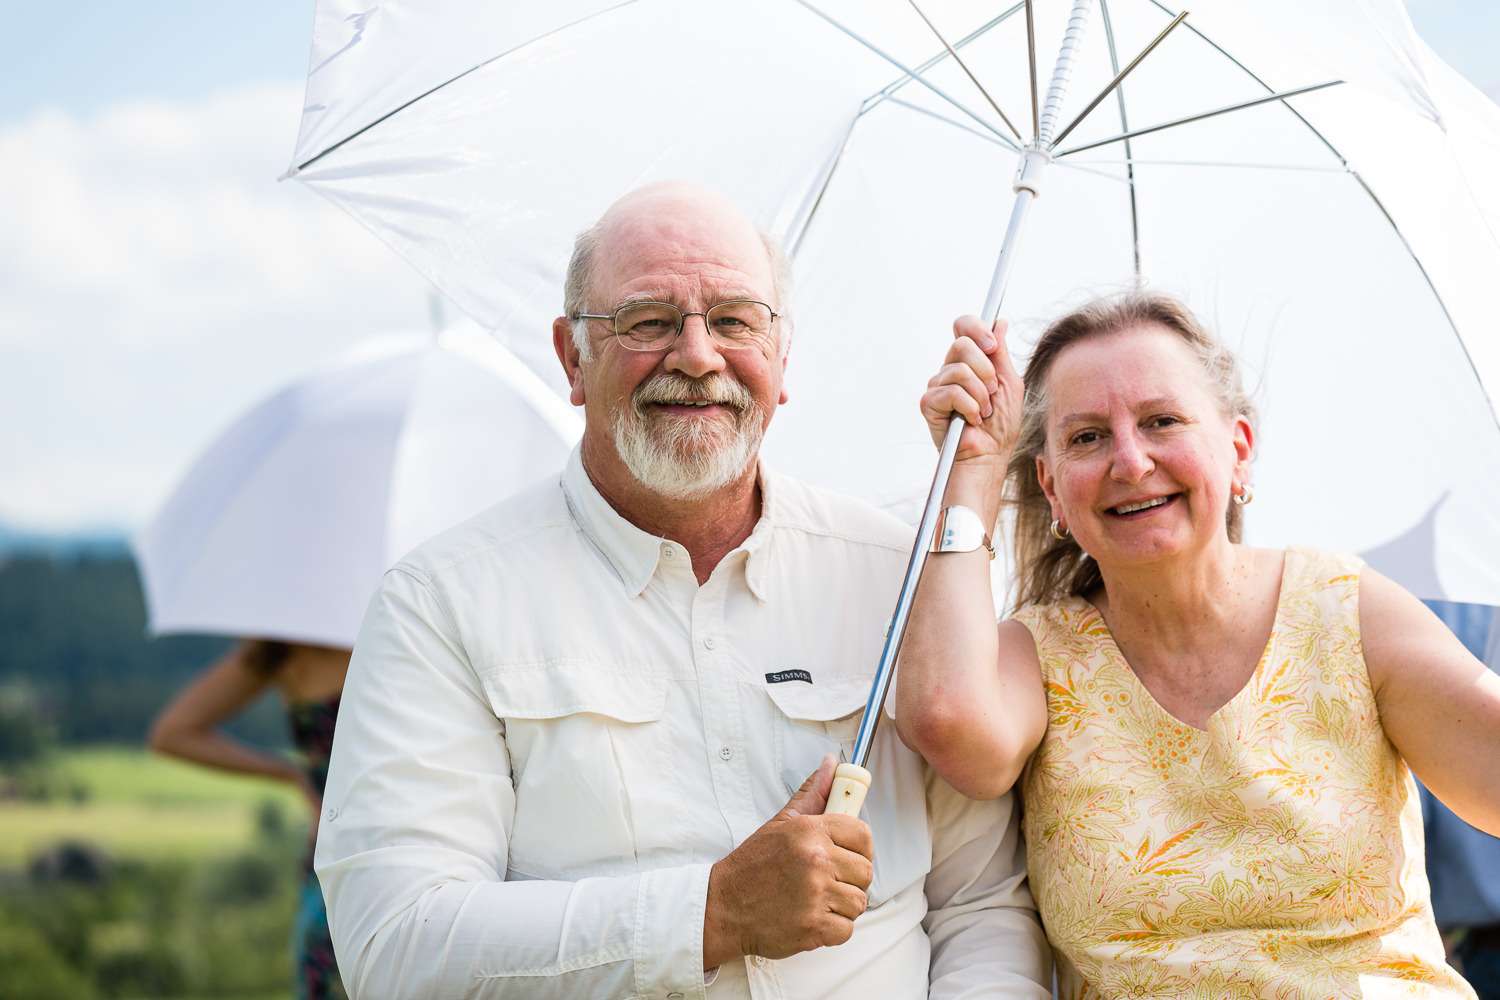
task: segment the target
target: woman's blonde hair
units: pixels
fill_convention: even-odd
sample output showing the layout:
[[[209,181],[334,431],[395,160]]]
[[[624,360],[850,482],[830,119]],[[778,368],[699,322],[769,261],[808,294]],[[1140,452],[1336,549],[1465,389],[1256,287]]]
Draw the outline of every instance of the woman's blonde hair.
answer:
[[[1209,387],[1227,415],[1246,418],[1254,431],[1259,417],[1242,385],[1235,356],[1179,300],[1164,294],[1136,289],[1094,299],[1052,323],[1037,342],[1024,374],[1026,393],[1021,430],[1009,463],[1005,495],[1015,511],[1014,544],[1016,591],[1015,608],[1055,602],[1067,596],[1085,594],[1102,585],[1098,564],[1071,539],[1059,540],[1050,533],[1051,508],[1038,479],[1037,458],[1046,448],[1046,422],[1049,403],[1048,380],[1052,366],[1063,350],[1077,343],[1142,324],[1159,324],[1182,338],[1198,361]],[[1231,541],[1238,542],[1243,534],[1241,505],[1228,503],[1225,523]]]

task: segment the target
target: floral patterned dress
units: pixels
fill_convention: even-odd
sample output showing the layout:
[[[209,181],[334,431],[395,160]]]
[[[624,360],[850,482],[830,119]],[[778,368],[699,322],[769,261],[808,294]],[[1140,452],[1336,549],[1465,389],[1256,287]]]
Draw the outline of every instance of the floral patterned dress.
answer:
[[[1474,997],[1472,990],[1448,967],[1430,909],[1417,788],[1384,733],[1361,650],[1358,615],[1359,559],[1321,549],[1289,548],[1272,635],[1250,682],[1199,731],[1168,714],[1136,679],[1095,607],[1081,598],[1025,609],[1016,616],[1032,633],[1040,656],[1048,706],[1048,728],[1023,781],[1030,882],[1057,958],[1060,995],[1065,998],[1140,997],[1220,998]]]
[[[303,879],[299,892],[299,903],[293,929],[294,984],[297,1000],[342,1000],[346,997],[336,965],[322,892],[312,868],[312,847],[310,843],[303,867]],[[294,742],[303,756],[305,768],[313,788],[321,795],[325,786],[340,697],[336,695],[327,699],[302,699],[290,701],[287,706]]]

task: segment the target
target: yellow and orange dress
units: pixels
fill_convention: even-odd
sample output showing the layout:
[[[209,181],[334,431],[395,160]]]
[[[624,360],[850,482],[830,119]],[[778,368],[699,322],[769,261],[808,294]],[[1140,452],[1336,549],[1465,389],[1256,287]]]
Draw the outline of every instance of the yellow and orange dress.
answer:
[[[1359,560],[1337,552],[1289,548],[1272,635],[1250,682],[1199,731],[1161,708],[1130,670],[1097,609],[1081,598],[1022,610],[1016,617],[1032,632],[1040,657],[1048,705],[1048,728],[1023,781],[1029,881],[1055,952],[1062,998],[1225,998],[1474,997],[1473,992],[1447,964],[1431,912],[1416,784],[1384,733],[1361,649],[1358,613]]]

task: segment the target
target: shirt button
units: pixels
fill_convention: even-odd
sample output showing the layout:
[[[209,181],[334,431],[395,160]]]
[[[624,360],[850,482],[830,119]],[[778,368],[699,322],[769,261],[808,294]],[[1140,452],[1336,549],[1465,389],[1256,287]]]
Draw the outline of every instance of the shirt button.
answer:
[[[663,548],[663,554],[664,558],[669,559],[675,558],[676,552],[675,547],[668,545]]]
[[[715,640],[712,636],[704,637],[703,643],[705,647],[710,650],[714,649],[716,644]]]
[[[684,994],[677,992],[672,992],[667,995],[668,1000],[683,1000]]]
[[[719,755],[721,759],[727,761],[731,759],[733,755],[733,750],[727,746],[719,748]]]
[[[325,819],[330,822],[336,819],[339,813],[338,809],[335,807],[328,807],[325,812]]]
[[[764,966],[767,960],[762,956],[756,954],[753,958],[754,964],[758,966]]]

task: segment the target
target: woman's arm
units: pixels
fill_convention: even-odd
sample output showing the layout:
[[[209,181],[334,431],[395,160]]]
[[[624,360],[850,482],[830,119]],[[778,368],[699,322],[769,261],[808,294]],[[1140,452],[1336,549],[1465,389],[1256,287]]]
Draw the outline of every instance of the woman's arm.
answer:
[[[1429,609],[1400,586],[1372,569],[1364,568],[1360,580],[1360,628],[1364,655],[1386,735],[1413,771],[1433,793],[1463,819],[1488,833],[1500,835],[1500,696],[1500,677],[1485,668]]]
[[[972,552],[935,554],[928,559],[913,604],[897,673],[896,722],[904,743],[921,754],[943,778],[966,796],[991,799],[1010,789],[1045,731],[1046,709],[1037,655],[1028,630],[1013,621],[996,627],[988,554],[982,547]],[[1007,463],[1020,425],[1023,388],[1005,346],[1003,321],[990,332],[975,317],[964,317],[954,323],[955,339],[942,370],[930,383],[920,405],[936,442],[941,442],[952,413],[960,413],[967,421],[943,504],[969,506],[987,526],[996,524]]]
[[[149,747],[156,752],[227,771],[264,776],[294,784],[313,798],[305,776],[293,763],[277,755],[254,749],[221,733],[217,727],[255,701],[273,681],[273,677],[255,668],[251,662],[252,644],[243,641],[195,677],[156,717],[148,738]]]

